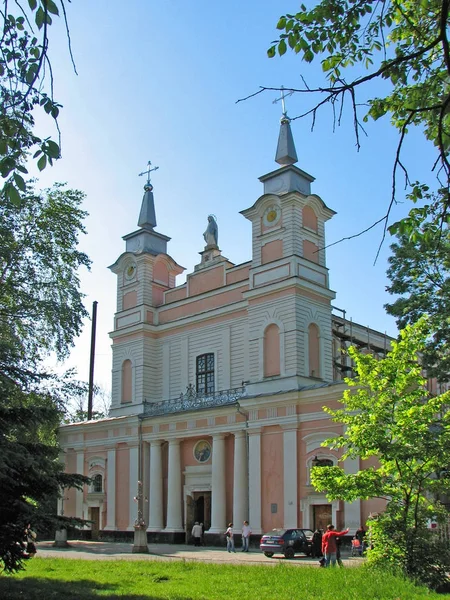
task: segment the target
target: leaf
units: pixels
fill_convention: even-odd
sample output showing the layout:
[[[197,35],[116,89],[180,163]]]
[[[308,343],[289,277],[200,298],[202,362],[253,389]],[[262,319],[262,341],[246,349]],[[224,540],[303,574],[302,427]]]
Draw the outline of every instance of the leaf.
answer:
[[[274,45],[267,50],[267,54],[269,58],[273,58],[275,56],[276,52],[276,48]]]
[[[44,0],[44,4],[49,12],[55,15],[59,15],[59,12],[57,7],[53,1],[54,0]]]
[[[283,39],[279,42],[278,47],[278,51],[280,56],[284,55],[285,54],[287,50],[287,46],[285,40]]]
[[[282,30],[285,29],[286,23],[286,19],[285,17],[281,17],[278,22],[276,27],[277,27],[278,30]]]
[[[39,7],[36,13],[35,19],[36,25],[37,25],[39,29],[41,29],[43,25],[45,17],[45,14],[42,8],[40,7]]]
[[[34,11],[36,9],[37,5],[37,0],[28,0],[28,3],[31,10]]]
[[[20,206],[21,202],[21,197],[18,191],[14,186],[14,185],[10,183],[5,191],[6,191],[7,195],[11,201],[15,206]]]
[[[58,145],[54,141],[50,140],[47,143],[47,145],[46,154],[52,158],[57,159],[60,157],[60,149]]]
[[[18,188],[23,192],[27,191],[26,190],[26,185],[24,180],[21,175],[17,174],[19,173],[14,173],[14,179]]]
[[[41,156],[37,163],[38,168],[40,171],[44,170],[47,164],[47,158],[45,154]]]

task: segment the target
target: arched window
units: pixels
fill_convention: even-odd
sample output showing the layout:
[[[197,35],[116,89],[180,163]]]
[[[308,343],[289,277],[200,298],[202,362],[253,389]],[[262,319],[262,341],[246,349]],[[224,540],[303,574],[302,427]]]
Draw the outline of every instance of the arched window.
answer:
[[[214,357],[214,353],[207,353],[196,357],[196,391],[200,394],[209,394],[215,392],[215,380]]]
[[[302,211],[303,222],[303,226],[313,230],[317,232],[318,228],[318,224],[317,217],[313,209],[309,206],[305,206]]]
[[[103,489],[103,483],[102,476],[101,474],[97,474],[93,477],[92,482],[92,486],[91,488],[93,493],[102,493]]]
[[[267,377],[280,375],[280,336],[279,327],[275,324],[270,324],[266,329],[264,333],[264,346],[263,350],[264,354],[264,377]]]
[[[309,376],[312,377],[320,378],[321,374],[320,365],[320,345],[319,330],[316,324],[311,323],[308,328],[308,337],[309,359]]]
[[[132,365],[131,361],[127,359],[123,362],[122,367],[122,386],[121,403],[128,403],[132,402]]]

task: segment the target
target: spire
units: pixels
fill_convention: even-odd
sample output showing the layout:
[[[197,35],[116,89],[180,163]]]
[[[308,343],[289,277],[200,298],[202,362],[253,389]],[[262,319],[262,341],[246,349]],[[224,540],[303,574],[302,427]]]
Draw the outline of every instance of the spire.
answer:
[[[293,90],[285,94],[284,90],[284,86],[281,86],[281,97],[273,101],[273,103],[282,102],[282,116],[280,122],[280,130],[275,160],[279,164],[283,166],[295,164],[298,160],[298,159],[290,125],[290,119],[287,115],[285,104],[285,97],[293,94]]]
[[[154,202],[153,189],[150,179],[150,172],[158,169],[159,167],[151,168],[151,161],[148,161],[147,170],[139,174],[139,176],[147,174],[147,181],[143,188],[145,192],[143,197],[138,223],[141,228],[152,229],[157,226]]]

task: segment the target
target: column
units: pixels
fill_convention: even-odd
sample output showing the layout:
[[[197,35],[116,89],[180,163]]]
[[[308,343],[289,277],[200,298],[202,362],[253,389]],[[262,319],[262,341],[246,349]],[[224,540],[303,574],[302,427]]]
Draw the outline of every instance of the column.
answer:
[[[116,491],[116,447],[108,449],[107,455],[107,488],[106,492],[107,508],[107,520],[105,530],[116,530],[116,513],[115,509]]]
[[[225,438],[224,434],[213,435],[212,458],[212,489],[211,522],[210,533],[220,533],[225,531],[226,519],[226,505],[225,456]]]
[[[350,503],[348,502],[344,502],[344,509],[345,527],[350,529],[349,535],[354,534],[361,523],[361,501],[358,499]],[[350,474],[356,474],[359,470],[359,458],[347,458],[344,462],[344,472]]]
[[[182,522],[182,516],[181,503],[182,499],[181,492],[181,472],[180,449],[180,439],[169,440],[168,467],[168,489],[167,518],[166,531],[183,531]]]
[[[284,491],[284,528],[296,528],[298,525],[298,506],[298,496],[297,475],[298,471],[297,458],[297,429],[283,430],[283,469]]]
[[[138,506],[138,502],[134,500],[138,493],[139,467],[138,463],[139,457],[139,448],[136,446],[129,448],[129,524],[127,528],[128,531],[134,531],[135,522],[137,518]]]
[[[142,502],[143,518],[147,526],[149,522],[149,489],[150,467],[150,444],[147,442],[142,442],[142,486],[143,498]]]
[[[80,490],[76,489],[76,509],[75,516],[78,518],[83,518],[83,509],[84,491],[84,487]],[[83,450],[76,453],[76,473],[84,476],[84,450]]]
[[[249,520],[248,511],[248,473],[247,450],[247,440],[246,431],[239,431],[234,434],[235,438],[234,451],[234,473],[233,496],[233,521],[236,528],[240,528],[245,520]]]
[[[262,533],[261,524],[261,429],[249,430],[249,518],[250,525],[254,534]]]
[[[161,531],[163,528],[163,488],[162,467],[161,440],[151,440],[150,457],[150,472],[149,511],[149,518],[148,531]]]

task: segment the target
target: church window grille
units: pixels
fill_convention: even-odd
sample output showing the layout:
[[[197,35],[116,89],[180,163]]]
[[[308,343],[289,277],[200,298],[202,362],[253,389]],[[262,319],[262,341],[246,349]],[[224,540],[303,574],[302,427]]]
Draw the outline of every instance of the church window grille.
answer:
[[[207,353],[196,357],[196,389],[197,393],[205,393],[207,394],[215,392],[215,376],[214,353]]]
[[[100,493],[103,491],[102,482],[102,474],[98,474],[93,477],[92,484],[92,492],[95,493]]]

